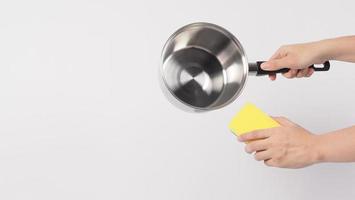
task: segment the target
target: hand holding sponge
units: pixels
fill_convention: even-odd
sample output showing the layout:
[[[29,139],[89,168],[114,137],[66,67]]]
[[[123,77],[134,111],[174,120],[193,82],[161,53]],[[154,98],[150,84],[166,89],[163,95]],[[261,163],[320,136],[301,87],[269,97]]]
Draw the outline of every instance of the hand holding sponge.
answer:
[[[233,117],[229,125],[229,129],[236,135],[239,136],[246,133],[257,130],[270,128],[279,127],[280,125],[273,119],[254,105],[250,103],[247,103],[247,104],[243,106],[241,110]]]

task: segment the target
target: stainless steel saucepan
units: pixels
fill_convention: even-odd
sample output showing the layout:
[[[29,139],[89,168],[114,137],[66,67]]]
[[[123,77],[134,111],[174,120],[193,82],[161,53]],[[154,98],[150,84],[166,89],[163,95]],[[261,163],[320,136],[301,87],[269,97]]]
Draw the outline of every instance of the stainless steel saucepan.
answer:
[[[241,94],[247,79],[248,74],[256,76],[286,72],[290,69],[285,68],[275,71],[265,71],[260,68],[262,61],[251,63],[248,62],[245,52],[240,42],[227,30],[219,26],[208,23],[194,23],[183,27],[176,31],[168,40],[163,48],[162,57],[162,64],[160,69],[161,83],[164,93],[173,104],[184,110],[198,112],[214,110],[225,106],[232,102]],[[315,71],[328,71],[330,66],[327,60],[322,68],[316,68],[312,65]]]

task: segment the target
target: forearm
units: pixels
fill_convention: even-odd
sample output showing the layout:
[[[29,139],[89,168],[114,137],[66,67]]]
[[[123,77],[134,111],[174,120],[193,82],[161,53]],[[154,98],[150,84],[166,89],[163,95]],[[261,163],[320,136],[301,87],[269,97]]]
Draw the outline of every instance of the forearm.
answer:
[[[314,146],[317,153],[317,162],[355,162],[355,126],[352,127],[332,132],[327,134],[316,136],[315,142]]]
[[[355,62],[355,36],[344,36],[346,37],[341,37],[330,39],[322,40],[318,42],[316,42],[318,47],[319,47],[320,56],[325,60],[336,60],[350,62]]]

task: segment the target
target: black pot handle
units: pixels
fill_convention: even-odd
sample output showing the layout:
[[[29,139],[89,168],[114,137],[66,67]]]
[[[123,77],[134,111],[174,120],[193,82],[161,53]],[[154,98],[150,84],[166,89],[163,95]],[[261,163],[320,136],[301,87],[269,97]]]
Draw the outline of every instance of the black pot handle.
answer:
[[[269,75],[280,73],[285,73],[289,71],[291,69],[287,68],[283,68],[275,71],[269,71],[263,70],[260,66],[261,64],[265,62],[266,61],[260,61],[256,62],[256,64],[257,69],[256,70],[256,76]],[[309,66],[309,67],[314,69],[314,71],[329,71],[330,67],[330,63],[331,62],[327,61],[323,63],[323,67],[316,67],[313,65]]]

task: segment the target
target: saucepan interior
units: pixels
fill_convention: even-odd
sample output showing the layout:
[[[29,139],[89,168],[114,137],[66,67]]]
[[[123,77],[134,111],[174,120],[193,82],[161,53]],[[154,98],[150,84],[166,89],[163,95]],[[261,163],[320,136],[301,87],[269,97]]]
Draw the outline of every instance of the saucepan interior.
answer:
[[[175,98],[173,103],[181,108],[184,107],[184,110],[201,111],[213,110],[224,106],[230,103],[239,95],[243,88],[248,74],[248,63],[243,48],[237,39],[226,30],[219,26],[207,23],[195,23],[186,26],[180,29],[171,36],[163,49],[161,73],[163,83],[163,87],[167,90],[166,94],[170,95],[169,99]]]

